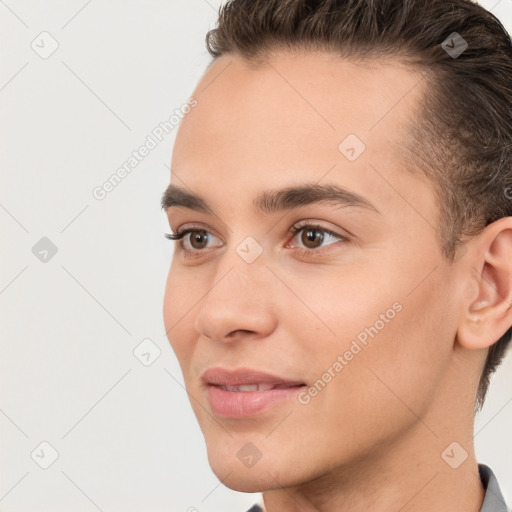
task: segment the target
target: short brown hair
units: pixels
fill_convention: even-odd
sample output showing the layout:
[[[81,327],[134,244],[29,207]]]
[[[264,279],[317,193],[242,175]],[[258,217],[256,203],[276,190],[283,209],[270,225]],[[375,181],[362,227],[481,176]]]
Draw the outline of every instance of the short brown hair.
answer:
[[[427,86],[417,118],[405,137],[404,158],[425,173],[434,184],[439,206],[439,216],[436,230],[444,256],[452,262],[464,240],[479,233],[486,226],[502,217],[512,216],[512,42],[510,36],[495,16],[471,0],[231,0],[220,7],[217,27],[206,34],[206,46],[214,60],[224,54],[237,54],[253,65],[262,64],[267,57],[280,50],[326,50],[348,59],[395,58],[416,70],[424,70]],[[476,410],[482,407],[492,375],[501,362],[510,343],[512,332],[511,328],[490,347],[480,380],[476,400]],[[459,56],[450,55],[442,43],[448,39],[451,48],[455,31],[469,45]]]

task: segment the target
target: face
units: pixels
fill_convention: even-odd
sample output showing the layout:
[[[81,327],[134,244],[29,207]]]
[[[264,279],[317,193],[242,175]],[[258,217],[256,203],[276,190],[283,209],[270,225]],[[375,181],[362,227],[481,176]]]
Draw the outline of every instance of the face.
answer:
[[[192,230],[176,245],[166,287],[164,313],[167,335],[180,363],[191,404],[205,438],[211,468],[226,485],[240,491],[253,492],[309,481],[330,472],[374,461],[417,429],[419,421],[438,406],[436,401],[450,360],[457,316],[450,297],[455,286],[453,273],[442,257],[436,235],[437,207],[432,185],[420,173],[402,164],[400,143],[420,101],[421,75],[395,64],[351,63],[320,52],[276,55],[256,69],[239,57],[224,55],[204,75],[193,94],[197,102],[180,126],[173,151],[171,185],[201,198],[207,207],[202,210],[179,194],[169,194],[167,212],[172,233]],[[336,192],[323,201],[314,200],[330,190]]]

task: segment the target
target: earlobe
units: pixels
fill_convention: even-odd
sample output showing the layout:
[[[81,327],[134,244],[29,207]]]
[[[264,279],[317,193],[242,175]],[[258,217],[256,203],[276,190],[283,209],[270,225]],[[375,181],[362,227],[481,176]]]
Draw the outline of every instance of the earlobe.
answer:
[[[485,349],[497,341],[512,326],[512,217],[506,217],[498,220],[488,226],[476,237],[470,242],[473,246],[471,263],[468,269],[471,273],[470,279],[476,290],[463,311],[457,335],[457,339],[460,345],[468,349]]]

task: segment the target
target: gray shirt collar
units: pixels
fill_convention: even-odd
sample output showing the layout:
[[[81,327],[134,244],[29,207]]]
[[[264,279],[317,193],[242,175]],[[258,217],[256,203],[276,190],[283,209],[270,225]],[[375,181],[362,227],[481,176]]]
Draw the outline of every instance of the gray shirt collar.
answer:
[[[479,464],[478,467],[481,480],[486,491],[480,512],[510,512],[506,504],[498,483],[493,471],[487,466],[483,464]]]

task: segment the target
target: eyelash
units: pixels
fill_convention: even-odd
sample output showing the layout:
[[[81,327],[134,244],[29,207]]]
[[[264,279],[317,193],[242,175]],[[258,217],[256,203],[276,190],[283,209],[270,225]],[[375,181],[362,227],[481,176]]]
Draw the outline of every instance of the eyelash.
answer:
[[[189,233],[204,232],[211,234],[203,228],[193,226],[182,230],[183,231],[178,230],[177,234],[164,234],[165,237],[173,241],[178,241],[178,245],[186,257],[195,257],[200,255],[208,249],[198,249],[192,250],[183,248],[183,240]],[[307,228],[322,232],[322,233],[330,235],[338,239],[342,242],[349,242],[348,238],[332,231],[320,225],[303,221],[304,223],[300,223],[296,224],[287,231],[295,236],[299,233]],[[322,249],[304,249],[302,252],[302,256],[308,256],[317,255]],[[335,244],[327,244],[331,246]]]

